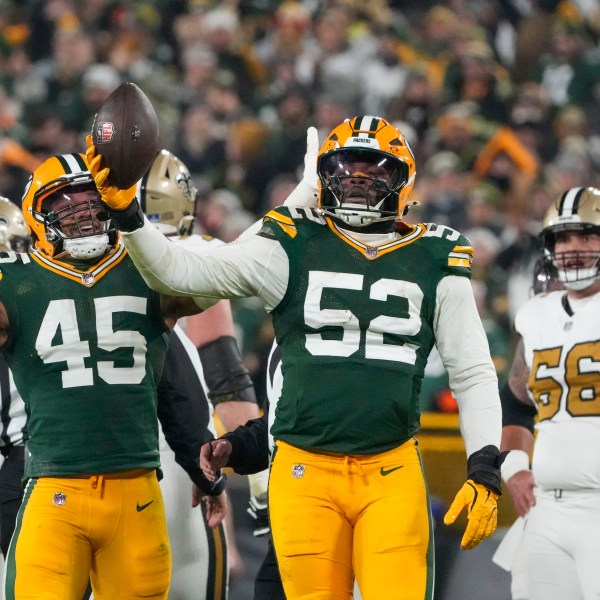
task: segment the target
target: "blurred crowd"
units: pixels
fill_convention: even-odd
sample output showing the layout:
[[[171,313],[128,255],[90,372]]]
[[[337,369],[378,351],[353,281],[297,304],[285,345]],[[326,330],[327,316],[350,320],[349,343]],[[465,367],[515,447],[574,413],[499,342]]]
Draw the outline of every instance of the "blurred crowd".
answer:
[[[161,143],[187,164],[201,193],[197,208],[197,228],[229,242],[272,206],[278,206],[301,178],[307,127],[315,124],[322,138],[344,118],[360,114],[382,115],[404,130],[417,158],[417,179],[409,219],[444,224],[467,234],[474,246],[473,284],[502,384],[512,353],[511,323],[515,311],[530,295],[541,220],[551,198],[570,187],[600,185],[600,4],[595,0],[388,0],[85,0],[0,0],[0,193],[18,203],[30,171],[49,155],[83,149],[97,108],[122,81],[136,82],[151,99],[159,115]],[[252,299],[234,304],[240,344],[260,394],[266,358],[273,337],[270,321]],[[432,355],[424,385],[423,409],[455,411],[440,362]]]

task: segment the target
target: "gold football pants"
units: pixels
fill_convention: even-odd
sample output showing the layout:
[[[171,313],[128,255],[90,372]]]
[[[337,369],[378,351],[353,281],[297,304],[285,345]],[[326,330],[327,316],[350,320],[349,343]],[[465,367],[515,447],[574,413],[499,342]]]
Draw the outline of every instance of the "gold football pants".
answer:
[[[171,557],[163,502],[156,472],[144,469],[115,474],[65,478],[42,478],[29,480],[6,561],[5,600],[80,600],[90,578],[96,600],[166,599],[170,580]]]
[[[353,593],[353,581],[356,576],[363,600],[431,600],[433,593],[433,537],[428,495],[419,454],[414,439],[397,448],[377,455],[338,456],[308,452],[279,441],[272,465],[269,486],[269,501],[272,535],[287,600],[351,600]]]

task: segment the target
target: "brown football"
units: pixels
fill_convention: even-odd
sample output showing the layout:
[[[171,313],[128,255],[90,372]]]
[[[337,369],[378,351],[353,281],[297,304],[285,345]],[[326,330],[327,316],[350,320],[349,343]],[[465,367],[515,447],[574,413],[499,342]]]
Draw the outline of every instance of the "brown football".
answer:
[[[129,82],[120,85],[102,104],[95,116],[92,131],[92,138],[97,152],[103,156],[104,162],[110,169],[109,183],[121,189],[129,188],[142,178],[151,165],[159,150],[159,132],[158,119],[152,103],[141,89],[133,83]]]

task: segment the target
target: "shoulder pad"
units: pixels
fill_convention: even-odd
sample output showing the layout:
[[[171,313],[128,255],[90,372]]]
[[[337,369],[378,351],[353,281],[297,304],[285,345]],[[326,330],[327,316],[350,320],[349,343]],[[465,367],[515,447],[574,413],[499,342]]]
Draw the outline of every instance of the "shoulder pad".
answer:
[[[275,225],[291,238],[295,238],[298,232],[297,227],[300,222],[310,222],[322,225],[326,225],[326,221],[316,208],[308,207],[290,207],[280,206],[268,212],[263,219],[263,227],[258,234],[271,238],[276,230],[273,226]]]
[[[440,244],[441,250],[447,258],[447,266],[453,268],[462,268],[466,269],[470,272],[474,254],[474,250],[469,239],[449,226],[430,223],[425,224],[427,229],[423,237],[435,238],[440,240]]]

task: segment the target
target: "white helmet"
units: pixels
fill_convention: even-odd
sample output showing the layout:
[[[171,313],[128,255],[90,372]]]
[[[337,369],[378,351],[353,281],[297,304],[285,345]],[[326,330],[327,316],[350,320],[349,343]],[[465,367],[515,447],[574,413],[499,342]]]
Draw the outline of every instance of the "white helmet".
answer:
[[[577,187],[568,190],[556,198],[547,211],[543,221],[542,230],[540,237],[545,256],[545,264],[550,275],[556,277],[567,289],[580,290],[587,288],[599,277],[600,259],[600,252],[585,252],[579,251],[555,253],[556,234],[565,231],[586,231],[600,234],[600,189],[589,187]],[[580,262],[585,266],[572,266]]]
[[[0,196],[0,251],[28,252],[31,242],[29,232],[22,212],[18,206],[6,197]]]
[[[141,180],[139,190],[139,196],[142,209],[150,221],[165,235],[177,235],[184,237],[191,235],[193,226],[195,202],[198,191],[191,178],[189,170],[183,162],[167,150],[163,149],[159,152],[145,176]]]

